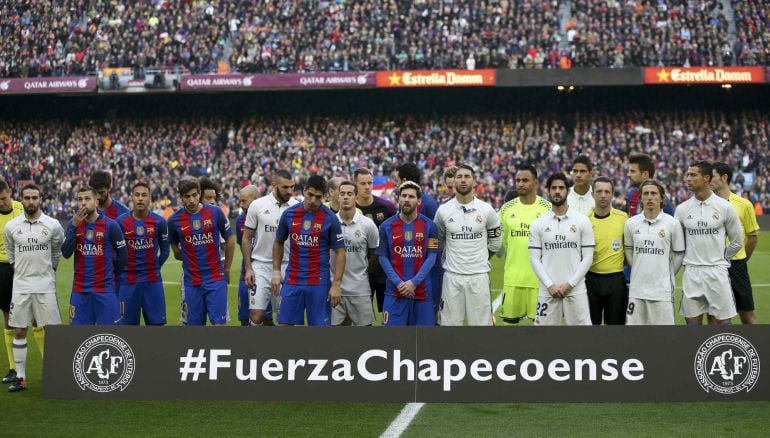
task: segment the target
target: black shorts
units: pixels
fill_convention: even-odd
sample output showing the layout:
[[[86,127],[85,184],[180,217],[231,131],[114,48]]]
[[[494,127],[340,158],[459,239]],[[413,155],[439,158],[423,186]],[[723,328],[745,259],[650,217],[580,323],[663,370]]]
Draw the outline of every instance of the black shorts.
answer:
[[[728,272],[737,310],[740,311],[753,311],[755,308],[752,290],[746,259],[740,260],[732,260]]]
[[[12,291],[14,271],[9,263],[0,263],[0,309],[4,312],[9,312],[12,296]]]
[[[599,325],[603,322],[607,325],[624,325],[628,302],[628,290],[624,273],[620,272],[608,274],[599,274],[588,272],[585,278],[585,282],[588,294],[590,315],[593,325]]]

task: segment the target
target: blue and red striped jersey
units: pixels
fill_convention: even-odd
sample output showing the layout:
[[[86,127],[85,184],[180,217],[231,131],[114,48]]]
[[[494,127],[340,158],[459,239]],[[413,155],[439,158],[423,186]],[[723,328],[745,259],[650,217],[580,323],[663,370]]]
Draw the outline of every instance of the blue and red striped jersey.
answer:
[[[124,204],[116,199],[112,199],[111,205],[107,209],[98,211],[104,214],[110,219],[115,220],[125,214],[130,213],[130,209]]]
[[[386,258],[396,276],[403,281],[412,280],[416,287],[414,300],[426,300],[427,292],[432,286],[429,271],[433,265],[427,267],[422,276],[418,275],[431,254],[435,254],[433,260],[440,254],[437,228],[433,221],[419,213],[417,217],[412,223],[405,223],[399,215],[392,216],[380,226],[380,244],[375,253],[381,258]],[[395,296],[400,296],[396,288],[399,283],[396,278],[392,278],[389,274],[386,284],[386,293]],[[384,264],[383,269],[388,273],[389,267]]]
[[[340,223],[335,213],[323,204],[314,212],[306,211],[302,202],[287,209],[281,216],[276,233],[276,241],[284,242],[289,238],[289,262],[286,272],[285,280],[287,284],[309,286],[330,284],[330,250],[344,249],[345,245]]]
[[[170,253],[167,224],[164,218],[154,213],[150,213],[147,217],[142,220],[137,219],[129,212],[119,217],[117,221],[125,237],[128,257],[125,267],[121,276],[121,283],[132,284],[147,282],[161,281],[160,269],[168,258]]]
[[[183,207],[175,212],[168,220],[169,241],[173,245],[180,245],[181,249],[185,284],[198,287],[205,282],[217,282],[225,279],[223,267],[220,255],[220,238],[227,239],[232,235],[232,230],[228,221],[220,207],[209,205],[202,205],[201,210],[194,214],[190,214]]]
[[[78,293],[115,293],[115,276],[120,274],[126,261],[126,244],[121,229],[116,222],[100,213],[96,221],[92,222],[83,222],[76,227],[70,222],[67,227],[65,243],[62,248],[62,253],[65,258],[75,255],[74,265],[73,292]]]

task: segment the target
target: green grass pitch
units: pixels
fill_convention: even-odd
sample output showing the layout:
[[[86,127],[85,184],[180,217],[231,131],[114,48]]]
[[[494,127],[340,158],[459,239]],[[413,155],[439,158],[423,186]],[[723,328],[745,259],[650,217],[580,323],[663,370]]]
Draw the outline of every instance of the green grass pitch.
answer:
[[[4,415],[0,436],[16,437],[27,436],[209,436],[221,434],[246,436],[263,435],[314,436],[379,436],[399,413],[404,404],[365,403],[205,402],[198,401],[138,402],[44,400],[40,398],[41,361],[35,343],[30,339],[28,371],[29,390],[11,395],[0,387],[0,406]],[[770,402],[725,402],[721,403],[565,404],[428,404],[423,408],[407,430],[405,436],[546,436],[555,434],[574,436],[680,436],[705,434],[709,436],[766,436],[770,430]],[[754,290],[758,323],[770,323],[770,254],[770,236],[760,234],[760,243],[749,264]],[[179,325],[179,279],[181,275],[181,264],[173,259],[163,267],[167,296],[169,325]],[[72,261],[67,259],[60,266],[57,289],[63,317],[68,315],[69,294],[72,278]],[[492,278],[494,294],[499,293],[502,263],[496,258]],[[235,296],[237,285],[235,280],[230,288],[231,315],[236,315]],[[0,370],[6,370],[7,358],[3,347],[0,351]],[[241,262],[238,255],[234,267]]]

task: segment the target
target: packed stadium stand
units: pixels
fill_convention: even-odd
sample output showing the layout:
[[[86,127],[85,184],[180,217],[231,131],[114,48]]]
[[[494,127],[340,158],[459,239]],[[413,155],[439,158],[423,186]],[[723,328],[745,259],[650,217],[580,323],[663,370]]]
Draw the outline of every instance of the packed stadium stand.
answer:
[[[138,78],[148,69],[162,68],[201,73],[237,71],[265,73],[320,71],[351,71],[408,69],[551,68],[594,67],[765,65],[768,40],[766,2],[717,0],[601,1],[574,0],[478,1],[403,0],[305,1],[152,0],[137,2],[60,0],[43,2],[0,2],[0,77],[91,75],[106,67],[130,67]]]

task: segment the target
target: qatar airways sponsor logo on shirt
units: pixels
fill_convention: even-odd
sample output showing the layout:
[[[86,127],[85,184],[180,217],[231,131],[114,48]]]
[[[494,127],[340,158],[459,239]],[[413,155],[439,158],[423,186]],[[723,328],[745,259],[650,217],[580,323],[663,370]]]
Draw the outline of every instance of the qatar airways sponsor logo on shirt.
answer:
[[[99,256],[104,255],[104,244],[82,243],[84,244],[77,244],[76,247],[78,252],[84,256]]]
[[[301,234],[302,233],[292,233],[290,236],[292,241],[297,245],[304,247],[318,247],[320,244],[318,236]]]
[[[138,250],[153,249],[155,243],[153,238],[139,238],[137,239],[133,239],[127,240],[127,245],[133,249]]]
[[[415,246],[405,245],[401,246],[397,245],[393,247],[393,251],[397,254],[404,258],[422,258],[424,254],[423,251],[423,247],[419,246]]]
[[[185,243],[191,244],[195,246],[213,244],[215,240],[213,232],[204,232],[204,233],[189,235],[184,237]]]

